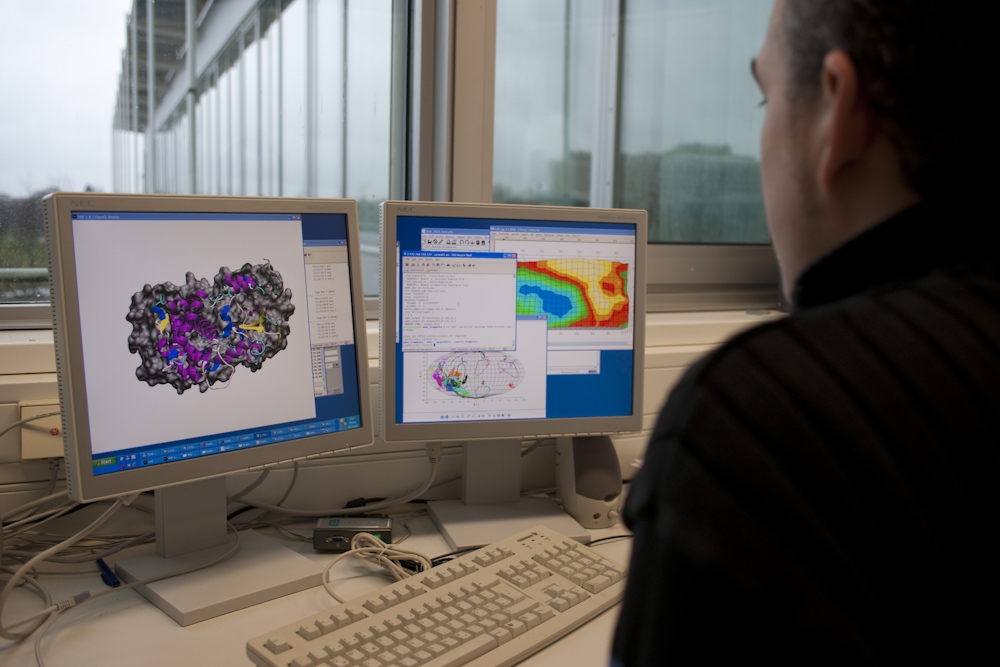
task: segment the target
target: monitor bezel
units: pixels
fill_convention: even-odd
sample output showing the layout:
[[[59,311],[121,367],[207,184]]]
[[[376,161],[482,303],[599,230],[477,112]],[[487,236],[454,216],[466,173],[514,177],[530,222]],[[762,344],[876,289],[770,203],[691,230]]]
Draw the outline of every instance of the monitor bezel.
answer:
[[[372,444],[374,431],[371,405],[357,207],[355,200],[187,195],[52,193],[43,200],[49,256],[49,276],[52,304],[53,330],[62,423],[68,493],[73,500],[85,502],[156,489],[297,460],[313,458],[338,451]],[[72,222],[72,212],[84,212],[161,213],[330,214],[346,216],[357,373],[362,424],[360,428],[301,439],[101,475],[93,475],[88,411]]]
[[[382,267],[379,302],[380,330],[380,346],[379,386],[381,410],[381,436],[386,442],[461,441],[489,439],[533,438],[637,432],[642,430],[644,373],[646,284],[647,212],[642,210],[498,204],[485,204],[442,202],[419,202],[390,200],[382,203],[380,210],[380,228]],[[527,419],[504,421],[474,421],[439,423],[396,423],[396,370],[395,337],[398,299],[396,273],[397,218],[406,217],[492,219],[530,222],[619,223],[634,224],[636,228],[635,295],[635,320],[633,346],[633,381],[632,414],[623,416]]]

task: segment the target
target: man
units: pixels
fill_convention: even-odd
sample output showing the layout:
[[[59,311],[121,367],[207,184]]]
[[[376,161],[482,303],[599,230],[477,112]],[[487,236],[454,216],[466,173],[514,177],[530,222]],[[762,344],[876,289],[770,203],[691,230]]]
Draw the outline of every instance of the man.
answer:
[[[792,309],[788,318],[741,334],[691,369],[668,399],[626,503],[623,517],[635,534],[630,577],[612,652],[615,665],[729,664],[721,660],[757,658],[771,664],[955,663],[969,662],[995,633],[1000,459],[1000,276],[985,214],[979,209],[989,172],[976,159],[993,127],[980,121],[986,106],[969,100],[989,78],[963,89],[962,79],[985,67],[975,21],[962,8],[936,0],[777,0],[753,73],[768,105],[761,140],[763,189],[768,220]]]

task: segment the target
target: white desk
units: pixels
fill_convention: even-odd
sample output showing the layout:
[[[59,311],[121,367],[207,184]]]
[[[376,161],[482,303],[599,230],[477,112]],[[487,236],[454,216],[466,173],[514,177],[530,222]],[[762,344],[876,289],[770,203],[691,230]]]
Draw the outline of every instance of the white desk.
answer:
[[[183,628],[132,590],[119,592],[66,611],[46,634],[42,644],[45,667],[88,666],[114,667],[118,665],[244,667],[252,665],[246,654],[246,640],[336,604],[321,586]],[[563,665],[607,667],[618,606],[615,607],[520,664],[532,667]],[[346,558],[330,573],[339,594],[347,600],[387,584],[390,580],[374,575],[376,568],[355,558]],[[108,590],[95,570],[94,574],[48,575],[42,578],[57,602],[85,590],[95,593]],[[449,548],[428,517],[422,515],[409,521],[413,533],[403,545],[433,557],[449,552]],[[34,666],[34,635],[17,645],[0,639],[0,664],[6,666]],[[3,617],[7,623],[41,609],[41,600],[26,591],[16,591]],[[593,548],[611,559],[627,564],[632,540],[616,540]],[[284,542],[290,547],[325,564],[332,556],[316,554],[308,543]],[[620,527],[592,532],[595,539],[627,532]],[[135,510],[122,510],[126,515],[111,521],[136,521]],[[311,523],[296,526],[297,532],[311,535]],[[45,564],[43,571],[55,570],[59,567]],[[149,517],[140,515],[139,521],[152,523]],[[101,532],[116,530],[111,525]]]

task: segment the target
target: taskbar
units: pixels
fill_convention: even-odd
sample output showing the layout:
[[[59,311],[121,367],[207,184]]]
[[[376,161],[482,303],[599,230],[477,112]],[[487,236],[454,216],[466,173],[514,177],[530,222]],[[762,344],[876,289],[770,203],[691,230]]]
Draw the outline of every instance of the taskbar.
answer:
[[[360,415],[346,417],[307,424],[261,430],[254,432],[182,444],[152,447],[148,449],[118,454],[107,454],[93,457],[92,462],[94,475],[120,471],[178,461],[294,440],[360,428],[361,424]]]

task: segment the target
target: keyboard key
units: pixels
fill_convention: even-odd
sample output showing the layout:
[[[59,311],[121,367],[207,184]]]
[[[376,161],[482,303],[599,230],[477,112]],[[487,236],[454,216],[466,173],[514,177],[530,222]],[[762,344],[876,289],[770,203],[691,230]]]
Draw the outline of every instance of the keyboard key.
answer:
[[[384,610],[388,607],[383,600],[379,599],[370,599],[364,602],[363,606],[373,613],[377,613]]]
[[[349,606],[344,610],[347,615],[351,618],[352,622],[356,622],[365,618],[367,618],[367,613],[359,606]]]
[[[489,632],[488,636],[494,638],[499,644],[503,644],[511,640],[514,636],[511,631],[511,630],[505,627],[499,627]]]
[[[280,639],[269,639],[264,643],[265,647],[275,654],[279,654],[283,652],[291,649],[291,646],[286,642]]]
[[[505,624],[503,627],[511,631],[511,632],[515,637],[520,635],[524,633],[527,629],[526,625],[520,621],[516,620],[512,620]]]
[[[541,619],[535,613],[528,612],[517,617],[516,621],[517,620],[524,624],[528,629],[534,628],[541,623]]]
[[[595,594],[602,591],[612,584],[611,578],[601,575],[593,578],[583,584],[583,587],[588,591]]]
[[[569,602],[565,599],[561,598],[555,598],[548,603],[551,607],[561,612],[568,610],[571,606]]]
[[[269,667],[452,667],[462,666],[501,645],[515,644],[503,654],[527,656],[621,598],[628,570],[591,550],[541,527],[458,558],[401,582],[394,583],[252,640],[246,646],[255,663]]]

